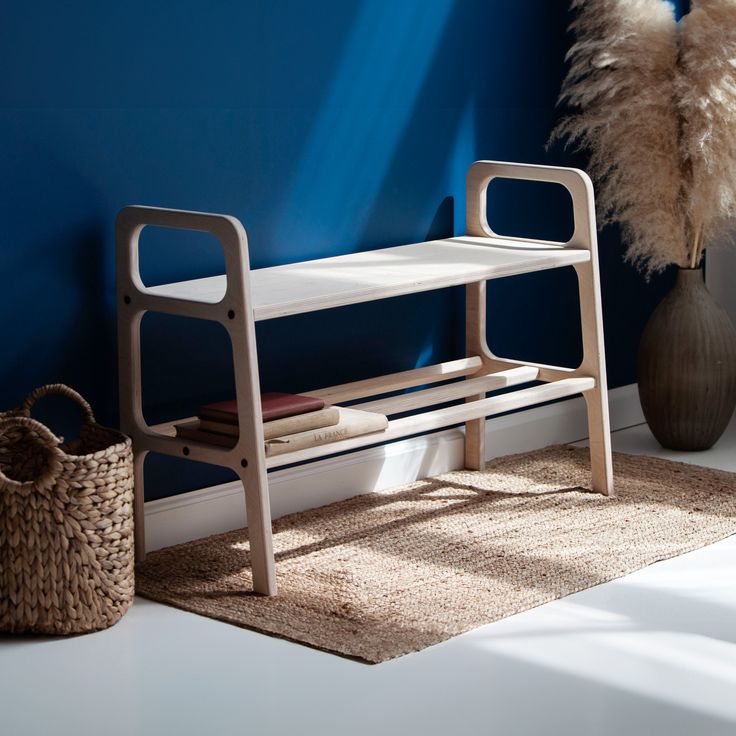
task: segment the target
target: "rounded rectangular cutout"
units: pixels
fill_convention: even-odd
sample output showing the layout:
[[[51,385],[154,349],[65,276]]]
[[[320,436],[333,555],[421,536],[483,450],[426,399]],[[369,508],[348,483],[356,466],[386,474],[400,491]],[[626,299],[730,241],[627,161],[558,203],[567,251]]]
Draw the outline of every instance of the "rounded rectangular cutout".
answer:
[[[141,325],[143,411],[146,421],[153,424],[187,418],[195,415],[202,404],[235,398],[232,349],[228,333],[220,323],[159,313],[149,312],[144,315]]]
[[[225,270],[224,254],[219,241],[214,235],[206,232],[154,226],[146,226],[141,233],[139,241],[139,268],[141,279],[146,287],[224,274]]]
[[[491,230],[499,236],[567,243],[572,237],[574,229],[572,198],[568,190],[562,185],[557,183],[521,180],[497,177],[490,182],[487,192],[487,219]]]

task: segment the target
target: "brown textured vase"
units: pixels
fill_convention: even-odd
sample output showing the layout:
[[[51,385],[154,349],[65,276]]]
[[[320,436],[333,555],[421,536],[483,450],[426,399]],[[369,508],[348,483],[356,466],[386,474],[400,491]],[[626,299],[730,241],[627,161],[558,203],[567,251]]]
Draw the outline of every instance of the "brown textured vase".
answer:
[[[680,269],[674,287],[653,313],[642,335],[638,360],[638,386],[643,412],[653,434],[664,448],[692,451],[708,449],[718,440],[728,424],[736,405],[736,331],[727,314],[714,300],[707,290],[701,269]]]

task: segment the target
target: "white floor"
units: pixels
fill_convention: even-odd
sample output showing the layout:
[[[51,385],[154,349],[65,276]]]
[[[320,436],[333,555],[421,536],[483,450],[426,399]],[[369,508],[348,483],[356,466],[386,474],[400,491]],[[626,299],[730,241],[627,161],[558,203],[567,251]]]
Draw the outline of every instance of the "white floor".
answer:
[[[317,735],[549,734],[736,735],[736,535],[727,540],[474,631],[424,651],[377,666],[369,666],[141,600],[119,624],[106,632],[69,639],[0,638],[0,734],[4,736],[177,734],[264,736],[272,734]],[[663,452],[643,426],[616,433],[615,446],[618,451],[654,454],[736,471],[736,421],[713,451],[689,455]]]

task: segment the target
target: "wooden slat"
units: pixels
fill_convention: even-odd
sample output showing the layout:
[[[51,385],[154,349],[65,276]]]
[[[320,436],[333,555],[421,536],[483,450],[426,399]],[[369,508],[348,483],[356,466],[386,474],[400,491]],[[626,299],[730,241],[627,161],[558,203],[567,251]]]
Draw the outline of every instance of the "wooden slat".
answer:
[[[575,368],[566,367],[543,364],[529,361],[524,361],[498,357],[494,355],[491,357],[486,357],[486,364],[490,370],[497,371],[502,371],[515,367],[519,367],[523,366],[537,369],[539,381],[551,382],[581,375],[590,375],[590,372],[581,367]]]
[[[305,392],[307,395],[319,397],[329,404],[336,404],[391,392],[425,384],[433,383],[472,374],[481,369],[482,361],[478,356],[465,358],[387,375]]]
[[[539,371],[532,367],[521,367],[483,376],[476,377],[433,388],[385,398],[354,405],[353,408],[381,413],[388,416],[425,407],[429,407],[466,397],[533,381],[537,379]]]
[[[493,397],[435,410],[391,421],[385,431],[294,452],[266,459],[268,469],[288,464],[306,461],[328,455],[344,452],[379,443],[387,442],[411,435],[435,430],[470,420],[514,410],[591,390],[595,387],[595,380],[589,376],[567,379],[532,387]]]
[[[414,386],[460,377],[474,373],[481,367],[482,363],[479,357],[470,357],[384,376],[313,391],[304,392],[309,395],[322,398],[328,403],[337,404],[354,399],[395,391]],[[155,424],[149,427],[151,433],[171,438],[176,436],[175,424],[197,421],[198,417],[193,416]],[[524,379],[531,382],[536,376],[534,369],[517,368],[507,371],[499,372],[493,382],[493,388],[500,388],[506,385],[514,385],[503,380],[513,380],[512,376],[524,374],[530,376],[534,373],[534,377]],[[374,402],[367,402],[352,408],[364,408],[373,403],[377,405],[383,401],[399,401],[404,398],[411,399],[413,404],[414,398],[427,393],[419,391],[405,397],[401,396]],[[439,391],[469,385],[474,379],[444,387],[438,387]],[[181,446],[199,444],[189,440],[181,439]],[[388,413],[377,407],[366,409],[380,413]],[[490,382],[490,376],[483,376],[483,385]],[[168,454],[180,454],[180,446],[175,451]],[[394,413],[410,409],[398,408]],[[458,396],[469,395],[461,392]],[[425,407],[433,403],[424,403]],[[503,379],[506,374],[510,379]]]
[[[134,446],[145,447],[146,451],[151,451],[176,457],[185,457],[190,460],[229,467],[235,464],[236,458],[249,453],[235,453],[233,449],[177,437],[169,432],[167,427],[171,425],[164,424],[153,427],[145,432],[137,431],[133,433]],[[184,454],[183,449],[188,447],[188,453]]]

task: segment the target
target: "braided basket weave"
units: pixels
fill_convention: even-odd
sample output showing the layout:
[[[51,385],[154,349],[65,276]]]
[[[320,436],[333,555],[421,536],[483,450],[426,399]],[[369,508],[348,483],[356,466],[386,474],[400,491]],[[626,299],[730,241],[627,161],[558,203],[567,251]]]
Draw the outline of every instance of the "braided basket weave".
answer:
[[[97,424],[89,404],[77,393],[62,384],[44,386],[31,393],[19,409],[0,415],[0,631],[69,634],[99,630],[116,623],[130,606],[134,591],[133,500],[133,468],[131,440],[120,433]],[[47,394],[61,394],[75,400],[83,409],[84,420],[78,439],[66,444],[29,414],[34,403]]]

